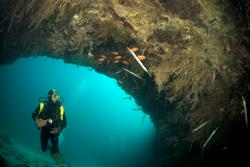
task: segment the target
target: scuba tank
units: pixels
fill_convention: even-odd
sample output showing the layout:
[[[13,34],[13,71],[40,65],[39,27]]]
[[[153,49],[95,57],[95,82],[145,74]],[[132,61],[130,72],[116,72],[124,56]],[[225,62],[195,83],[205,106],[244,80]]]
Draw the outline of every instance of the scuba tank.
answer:
[[[52,114],[55,116],[50,116],[52,117],[48,119],[47,122],[47,126],[53,126],[54,122],[60,118],[58,116],[56,112],[55,114]],[[38,99],[40,103],[45,103],[45,107],[46,106],[50,106],[51,103],[49,97],[41,97]],[[64,99],[63,97],[59,96],[58,95],[55,105],[59,105],[59,107],[62,103]],[[47,107],[45,109],[46,113],[47,111]]]

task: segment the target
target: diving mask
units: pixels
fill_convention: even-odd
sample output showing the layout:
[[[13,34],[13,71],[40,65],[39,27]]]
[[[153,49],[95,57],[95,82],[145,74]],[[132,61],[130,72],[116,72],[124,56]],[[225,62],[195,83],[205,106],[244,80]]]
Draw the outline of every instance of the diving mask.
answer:
[[[56,94],[52,94],[52,97],[51,98],[53,102],[55,102],[59,100],[60,98],[61,97]]]

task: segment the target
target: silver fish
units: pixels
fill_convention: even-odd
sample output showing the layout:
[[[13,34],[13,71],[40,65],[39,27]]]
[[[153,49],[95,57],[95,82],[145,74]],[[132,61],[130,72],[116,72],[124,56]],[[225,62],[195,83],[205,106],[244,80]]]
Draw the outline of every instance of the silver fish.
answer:
[[[122,68],[123,70],[129,73],[139,79],[144,80],[146,79],[144,79],[140,76],[137,74],[136,74],[133,72],[125,68]]]
[[[217,127],[211,134],[204,144],[203,143],[202,150],[204,150],[208,143],[217,131],[218,130],[220,126],[217,126]]]
[[[243,96],[242,97],[242,101],[244,109],[245,119],[246,125],[248,129],[248,118],[247,109],[246,102]]]
[[[196,128],[192,130],[192,134],[193,133],[197,131],[201,128],[205,126],[206,125],[212,121],[208,121],[202,124]]]

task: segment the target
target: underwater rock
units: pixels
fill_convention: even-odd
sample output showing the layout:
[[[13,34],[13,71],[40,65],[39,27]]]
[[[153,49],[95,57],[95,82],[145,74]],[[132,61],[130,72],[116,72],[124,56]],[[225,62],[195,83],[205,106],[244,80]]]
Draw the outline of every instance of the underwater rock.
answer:
[[[1,167],[5,167],[8,166],[7,161],[4,157],[0,155],[0,165]]]
[[[10,138],[8,136],[1,134],[0,133],[0,138],[1,144],[6,144],[11,145],[12,144]]]
[[[33,166],[40,167],[55,167],[57,166],[55,163],[43,160],[42,157],[34,156],[31,151],[27,152],[27,150],[24,150],[12,143],[10,138],[8,136],[1,134],[0,137],[0,166],[3,167],[35,167]]]

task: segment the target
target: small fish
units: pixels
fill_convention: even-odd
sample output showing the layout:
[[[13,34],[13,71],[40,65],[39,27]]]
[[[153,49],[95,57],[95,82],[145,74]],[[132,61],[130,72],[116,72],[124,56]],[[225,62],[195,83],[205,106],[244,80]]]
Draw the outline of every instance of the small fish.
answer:
[[[129,65],[130,64],[128,60],[124,60],[121,62],[125,65]]]
[[[120,60],[116,60],[112,63],[116,64],[120,63]]]
[[[131,48],[132,51],[135,52],[139,50],[137,47],[135,47]]]
[[[122,56],[118,55],[114,57],[115,60],[119,60],[122,59]]]
[[[133,72],[125,68],[122,68],[122,69],[132,75],[141,80],[146,80],[144,79],[140,76],[137,74],[136,74]]]
[[[132,100],[132,98],[133,97],[130,96],[122,98],[123,100],[126,99]]]
[[[135,111],[140,110],[142,110],[142,108],[140,107],[132,109]]]
[[[147,58],[143,55],[139,55],[141,56],[137,56],[140,61],[142,61],[146,59]]]
[[[220,107],[219,110],[219,112],[225,112],[225,111],[224,107]]]
[[[123,83],[124,82],[120,80],[119,79],[118,84],[122,85]]]
[[[113,51],[112,54],[115,55],[119,55],[119,52],[115,51]]]
[[[122,72],[122,70],[120,70],[114,73],[112,74],[120,74],[118,73]]]
[[[246,102],[243,96],[242,97],[242,101],[245,115],[245,120],[247,128],[248,128],[248,118],[247,109]]]
[[[100,57],[105,59],[108,58],[104,55],[100,55]]]
[[[202,149],[203,151],[211,139],[217,131],[218,130],[220,126],[218,126],[211,134],[205,142],[202,147]]]
[[[196,128],[192,130],[192,134],[193,133],[197,131],[201,128],[205,126],[206,125],[212,121],[208,121],[202,124]]]
[[[92,68],[88,68],[89,71],[93,71],[93,69]]]
[[[103,58],[99,58],[98,61],[101,62],[105,61],[107,59]]]

